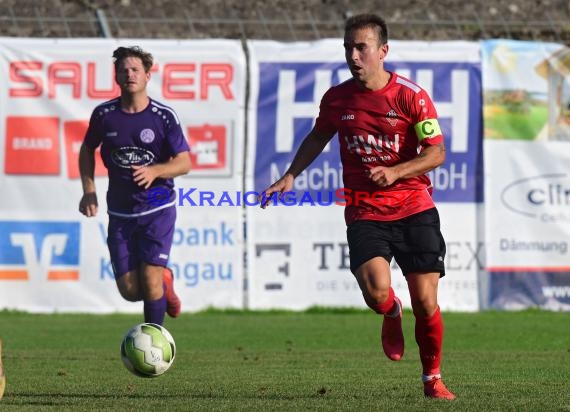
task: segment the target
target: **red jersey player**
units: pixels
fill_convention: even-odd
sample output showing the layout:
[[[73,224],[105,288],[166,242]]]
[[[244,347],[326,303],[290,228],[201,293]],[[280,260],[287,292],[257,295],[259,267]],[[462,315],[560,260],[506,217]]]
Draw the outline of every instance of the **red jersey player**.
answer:
[[[442,164],[445,159],[444,140],[438,123],[436,111],[429,95],[417,84],[383,68],[388,51],[386,22],[380,17],[369,13],[350,17],[345,24],[344,48],[346,60],[353,77],[345,82],[328,90],[323,97],[315,126],[302,142],[290,167],[282,177],[267,189],[265,199],[270,199],[273,193],[281,194],[292,189],[294,180],[322,151],[338,131],[345,189],[354,197],[347,204],[345,211],[351,270],[356,278],[368,306],[383,317],[381,339],[384,352],[392,360],[399,361],[404,353],[401,303],[391,287],[390,261],[395,258],[407,280],[415,321],[415,337],[419,347],[425,396],[452,400],[456,397],[443,385],[440,372],[443,326],[437,298],[438,279],[444,275],[445,242],[440,231],[439,215],[431,197],[431,183],[426,173]]]

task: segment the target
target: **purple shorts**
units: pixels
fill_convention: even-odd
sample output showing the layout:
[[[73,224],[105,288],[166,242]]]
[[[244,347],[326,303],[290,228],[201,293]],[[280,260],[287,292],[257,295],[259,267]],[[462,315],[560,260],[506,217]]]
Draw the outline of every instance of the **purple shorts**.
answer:
[[[169,257],[173,238],[176,215],[176,207],[172,206],[144,216],[129,218],[125,218],[109,215],[108,234],[107,242],[110,254],[111,262],[116,279],[132,270],[138,269],[143,262],[153,265],[166,267]]]

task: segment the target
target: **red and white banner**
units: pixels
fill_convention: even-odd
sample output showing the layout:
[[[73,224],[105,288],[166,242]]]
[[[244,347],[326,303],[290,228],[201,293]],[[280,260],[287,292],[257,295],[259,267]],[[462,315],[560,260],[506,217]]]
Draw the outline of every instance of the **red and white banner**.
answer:
[[[179,41],[76,39],[52,40],[3,38],[0,46],[0,121],[0,186],[3,200],[0,207],[0,307],[35,311],[140,312],[143,306],[124,301],[116,289],[106,246],[106,171],[99,160],[96,169],[96,180],[100,209],[98,217],[88,219],[79,214],[77,207],[82,193],[78,173],[78,153],[91,112],[96,105],[118,96],[119,90],[114,81],[112,54],[116,47],[138,45],[153,54],[155,62],[149,85],[149,95],[177,112],[192,148],[193,169],[189,175],[176,179],[176,185],[185,199],[177,205],[178,217],[170,263],[176,275],[176,288],[184,303],[183,310],[197,310],[209,307],[243,307],[243,218],[241,208],[225,205],[214,207],[199,206],[188,193],[201,190],[234,192],[241,189],[243,163],[246,73],[245,58],[239,41],[219,40]]]

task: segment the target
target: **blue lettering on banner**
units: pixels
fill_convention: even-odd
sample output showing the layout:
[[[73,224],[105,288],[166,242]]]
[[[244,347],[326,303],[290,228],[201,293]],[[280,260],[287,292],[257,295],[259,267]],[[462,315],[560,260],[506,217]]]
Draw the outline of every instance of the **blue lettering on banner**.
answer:
[[[181,228],[176,228],[174,233],[172,246],[177,246],[183,245],[192,246],[232,246],[236,244],[234,229],[228,226],[226,222],[220,222],[219,226],[215,227],[211,227],[197,228],[191,227],[183,229]]]
[[[104,223],[100,222],[98,224],[99,234],[100,236],[99,237],[102,242],[103,245],[107,246],[107,240],[108,236],[107,231],[107,227]]]
[[[172,269],[175,278],[181,284],[189,288],[196,288],[204,284],[211,284],[214,282],[230,282],[235,279],[233,263],[231,261],[217,260],[212,261],[177,261],[169,262],[168,266]],[[211,226],[201,227],[196,227],[176,228],[173,239],[173,247],[185,246],[196,247],[234,247],[237,243],[235,228],[231,227],[227,222],[223,221]]]
[[[225,282],[234,280],[234,270],[233,263],[228,261],[185,262],[177,261],[172,261],[167,264],[172,269],[175,278],[187,287],[194,288],[207,282],[225,281]],[[173,247],[234,247],[237,243],[235,229],[229,225],[225,220],[216,225],[205,227],[195,227],[175,228],[172,245]],[[114,274],[111,262],[108,258],[100,258],[99,278],[101,281],[114,280]]]
[[[175,261],[168,264],[168,266],[173,272],[174,277],[178,283],[190,288],[195,288],[204,283],[219,282],[228,282],[234,279],[234,270],[232,262],[183,262]],[[103,281],[115,279],[111,261],[106,258],[100,258],[100,269],[99,280]]]
[[[100,272],[99,279],[102,280],[108,279],[109,280],[114,280],[115,278],[114,273],[110,259],[104,258],[100,258]]]
[[[435,189],[434,200],[441,202],[483,202],[482,160],[481,63],[461,62],[393,62],[385,64],[388,70],[397,72],[421,85],[432,97],[438,112],[439,122],[446,141],[447,156],[445,164],[429,174]],[[326,89],[351,77],[344,62],[324,63],[259,63],[259,94],[257,98],[257,129],[254,174],[255,188],[261,190],[268,186],[286,170],[302,140],[311,129],[318,114],[319,103]],[[340,162],[338,141],[335,137],[325,150],[295,182],[294,190],[335,190],[342,187],[342,170]]]
[[[268,186],[286,170],[303,138],[311,129],[318,112],[319,103],[322,96],[330,86],[340,83],[350,76],[343,61],[336,63],[261,63],[259,67],[260,81],[257,105],[257,127],[254,181],[256,189],[261,190]],[[329,187],[321,182],[325,175],[324,169],[340,170],[339,146],[337,140],[333,139],[329,146],[295,182],[294,190],[334,190],[343,185],[340,172],[329,182],[336,186]],[[309,173],[312,177],[319,175],[323,177],[312,182],[318,184],[318,189],[310,185]],[[321,170],[323,173],[314,173],[313,170]],[[298,186],[301,181],[304,187]]]
[[[220,281],[227,282],[233,280],[233,266],[231,262],[174,262],[168,265],[173,272],[175,279],[183,284],[187,287],[194,288],[203,283]]]
[[[565,173],[553,173],[519,179],[508,184],[501,192],[501,201],[506,208],[512,212],[530,218],[537,219],[545,223],[558,224],[570,222],[570,175]]]

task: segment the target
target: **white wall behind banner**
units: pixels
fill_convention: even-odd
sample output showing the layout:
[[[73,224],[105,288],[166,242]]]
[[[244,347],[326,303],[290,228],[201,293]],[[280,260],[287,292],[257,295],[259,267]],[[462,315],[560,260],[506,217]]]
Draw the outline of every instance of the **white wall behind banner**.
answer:
[[[440,210],[443,231],[447,241],[446,276],[440,285],[440,302],[443,309],[473,311],[479,308],[477,275],[483,267],[481,262],[483,245],[477,232],[478,205],[482,200],[481,171],[481,87],[479,49],[478,43],[454,42],[429,43],[393,41],[387,60],[387,68],[398,72],[420,84],[432,95],[446,139],[448,154],[446,164],[431,174],[436,191],[434,196]],[[279,308],[302,309],[315,305],[364,307],[360,291],[350,272],[342,206],[333,204],[328,206],[311,205],[311,201],[326,203],[342,185],[342,171],[337,140],[333,139],[327,148],[295,182],[296,200],[292,205],[272,206],[263,211],[252,207],[247,208],[248,235],[248,301],[251,308]],[[287,168],[302,139],[311,128],[322,96],[328,88],[351,77],[344,60],[342,39],[330,39],[316,42],[291,44],[263,41],[250,41],[251,83],[247,172],[246,189],[261,191],[279,177]],[[409,300],[404,279],[395,267],[393,278],[396,291],[409,307]]]
[[[0,77],[5,80],[0,86],[0,135],[4,137],[0,146],[0,184],[3,200],[0,206],[0,308],[36,311],[140,312],[143,306],[123,301],[115,287],[106,246],[106,171],[99,163],[96,169],[100,214],[89,220],[76,212],[81,190],[77,167],[77,154],[92,110],[96,105],[117,96],[119,92],[113,80],[112,52],[119,46],[139,45],[154,55],[155,62],[149,87],[150,96],[176,109],[192,149],[193,170],[190,175],[175,180],[179,191],[178,218],[170,264],[177,276],[177,290],[185,304],[183,310],[198,310],[209,306],[224,307],[243,307],[243,210],[230,202],[217,202],[224,192],[231,194],[242,190],[244,107],[246,79],[245,58],[239,41],[213,40],[177,41],[77,39],[53,40],[3,38],[0,42]]]

